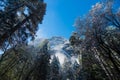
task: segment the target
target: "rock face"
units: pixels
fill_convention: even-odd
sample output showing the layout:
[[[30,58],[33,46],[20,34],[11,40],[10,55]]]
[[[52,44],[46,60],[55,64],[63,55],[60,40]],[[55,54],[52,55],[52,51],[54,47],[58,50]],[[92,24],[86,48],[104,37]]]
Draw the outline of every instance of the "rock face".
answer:
[[[56,56],[59,58],[61,64],[63,64],[65,58],[69,59],[70,60],[74,60],[72,61],[73,63],[76,58],[75,54],[74,56],[74,51],[69,42],[70,41],[62,37],[53,37],[49,39],[46,40],[48,40],[48,47],[49,53],[51,56],[52,59],[54,54]],[[40,38],[41,39],[37,39],[33,42],[30,42],[29,44],[30,46],[29,47],[33,46],[35,50],[34,49],[35,53],[37,50],[38,52],[41,47],[42,49],[42,45],[45,43],[43,42],[47,39]]]
[[[59,59],[61,64],[63,64],[65,58],[69,59],[70,61],[72,59],[74,62],[73,57],[74,51],[70,45],[69,41],[66,39],[62,37],[51,37],[53,38],[47,40],[49,40],[50,51],[49,49],[51,55],[56,55]],[[75,59],[75,56],[74,57]]]
[[[70,57],[73,53],[72,47],[70,45],[69,41],[67,39],[60,37],[51,37],[53,38],[49,39],[50,50],[52,51],[53,50],[54,51],[61,52],[61,53],[67,55],[65,56]],[[57,52],[55,52],[55,53],[56,53]]]

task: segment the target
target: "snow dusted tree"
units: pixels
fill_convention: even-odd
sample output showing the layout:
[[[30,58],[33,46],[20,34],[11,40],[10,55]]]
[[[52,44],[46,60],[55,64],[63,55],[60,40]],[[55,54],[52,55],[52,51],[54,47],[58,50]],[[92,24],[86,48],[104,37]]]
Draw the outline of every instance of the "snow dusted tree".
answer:
[[[48,52],[49,48],[48,50],[48,40],[46,40],[42,42],[41,47],[39,47],[39,51],[38,49],[33,49],[33,47],[28,48],[28,46],[24,46],[24,45],[17,48],[16,46],[16,52],[12,49],[10,49],[6,52],[10,54],[6,54],[6,56],[1,60],[0,65],[0,80],[49,80],[50,70],[50,61],[49,63],[50,58],[50,54]],[[38,51],[34,51],[35,50],[36,50]],[[17,52],[17,56],[16,54]]]
[[[79,18],[76,22],[75,24],[77,31],[76,31],[79,36],[79,39],[75,38],[72,38],[76,40],[71,40],[72,44],[72,45],[77,47],[80,53],[82,53],[82,61],[83,67],[81,68],[84,68],[85,72],[89,72],[86,75],[90,76],[85,78],[91,79],[89,78],[97,79],[97,80],[102,78],[103,79],[115,80],[119,80],[120,74],[119,76],[120,70],[120,51],[119,46],[120,48],[119,42],[120,44],[119,32],[120,34],[120,9],[119,11],[120,5],[119,7],[120,3],[119,0],[105,0],[104,2],[96,3],[96,5],[92,6],[92,8],[87,15],[83,18]],[[100,74],[98,77],[98,73]],[[92,75],[88,74],[91,73]]]
[[[36,61],[33,69],[32,67],[31,69],[27,76],[26,76],[25,80],[33,80],[31,79],[36,80],[49,80],[50,70],[50,61],[49,63],[50,59],[50,55],[48,51],[48,40],[44,40],[41,47],[39,52],[38,53],[37,58],[36,56]]]
[[[74,77],[74,80],[80,80],[80,66],[76,60],[73,65],[72,65]]]
[[[65,58],[63,65],[63,76],[64,74],[63,80],[68,80],[66,79],[74,80],[74,75],[72,67],[72,61],[71,63],[70,59]]]
[[[60,72],[61,68],[60,63],[58,57],[57,58],[54,54],[51,64],[50,69],[50,80],[61,80],[61,73],[60,75],[61,70]]]

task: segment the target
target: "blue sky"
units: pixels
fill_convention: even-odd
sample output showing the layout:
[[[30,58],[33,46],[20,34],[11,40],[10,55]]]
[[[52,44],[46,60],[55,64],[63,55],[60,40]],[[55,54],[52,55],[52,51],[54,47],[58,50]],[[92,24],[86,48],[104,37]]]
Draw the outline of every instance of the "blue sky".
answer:
[[[80,16],[83,16],[88,13],[88,11],[92,8],[90,7],[96,3],[97,2],[101,0],[45,0],[45,3],[47,3],[46,15],[44,17],[43,23],[38,26],[40,27],[38,32],[37,33],[38,37],[51,38],[49,37],[56,36],[61,36],[67,38],[69,38],[71,34],[75,29],[73,26],[75,19]]]

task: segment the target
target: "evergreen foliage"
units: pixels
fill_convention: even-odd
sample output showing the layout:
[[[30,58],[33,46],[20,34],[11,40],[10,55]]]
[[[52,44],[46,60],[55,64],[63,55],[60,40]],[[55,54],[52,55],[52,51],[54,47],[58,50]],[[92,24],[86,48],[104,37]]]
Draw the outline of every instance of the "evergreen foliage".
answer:
[[[70,40],[69,38],[70,43],[66,40],[64,38],[58,37],[54,37],[51,39],[46,39],[42,40],[40,44],[31,45],[27,46],[28,41],[33,40],[35,37],[36,32],[38,29],[38,24],[42,23],[43,18],[46,10],[46,4],[42,1],[44,0],[0,0],[0,47],[4,52],[5,53],[0,56],[0,80],[120,80],[120,24],[120,7],[115,7],[116,4],[120,5],[119,3],[116,3],[120,0],[105,0],[95,4],[86,16],[77,18],[74,25],[76,29],[76,31],[71,35]],[[61,64],[59,59],[61,59],[58,57],[61,56],[65,58],[63,64]],[[60,55],[58,56],[56,56],[58,54]]]
[[[61,78],[60,73],[61,68],[59,60],[54,54],[53,59],[51,63],[51,64],[50,68],[51,66],[50,70],[51,68],[50,72],[51,76],[50,74],[50,79],[48,80],[61,80],[60,76]]]
[[[4,50],[4,51],[9,47],[13,47],[17,45],[18,44],[20,44],[25,43],[25,45],[28,41],[28,39],[34,39],[36,31],[38,30],[38,24],[41,23],[42,23],[43,17],[45,13],[46,5],[43,1],[44,0],[33,0],[35,1],[31,0],[1,0],[0,3],[0,8],[1,6],[0,11],[0,48]]]
[[[78,53],[82,55],[82,67],[81,71],[83,79],[84,80],[119,80],[120,74],[120,54],[119,56],[120,51],[119,47],[120,47],[119,43],[120,23],[120,14],[119,7],[115,7],[116,4],[120,5],[119,2],[117,3],[118,0],[105,0],[105,1],[100,3],[96,3],[89,12],[84,18],[78,18],[75,23],[76,31],[76,33],[71,36],[70,40],[71,44],[76,51],[78,51]]]

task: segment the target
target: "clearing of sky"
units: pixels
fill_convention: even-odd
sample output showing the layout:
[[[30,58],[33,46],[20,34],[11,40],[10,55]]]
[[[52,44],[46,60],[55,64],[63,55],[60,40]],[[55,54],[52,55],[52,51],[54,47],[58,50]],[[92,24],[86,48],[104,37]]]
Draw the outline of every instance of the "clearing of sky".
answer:
[[[39,25],[39,31],[37,32],[37,36],[40,38],[49,38],[53,36],[61,36],[67,38],[69,38],[71,34],[74,30],[74,29],[73,25],[76,18],[80,16],[85,16],[83,15],[88,13],[88,11],[92,8],[90,7],[101,0],[45,0],[45,3],[47,3],[46,16],[45,14],[44,19],[42,23],[42,24]]]

